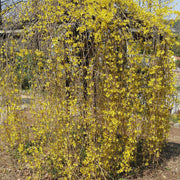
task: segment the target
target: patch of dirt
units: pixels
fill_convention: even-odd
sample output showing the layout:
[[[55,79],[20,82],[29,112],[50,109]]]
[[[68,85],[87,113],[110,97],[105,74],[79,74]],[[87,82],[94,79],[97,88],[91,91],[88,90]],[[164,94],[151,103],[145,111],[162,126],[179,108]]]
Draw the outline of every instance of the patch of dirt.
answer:
[[[178,128],[173,127],[170,129],[169,136],[169,142],[173,142],[179,144],[180,144],[180,129]]]
[[[161,158],[161,162],[154,168],[154,167],[147,168],[138,178],[134,178],[134,179],[141,180],[178,180],[178,179],[180,180],[180,144],[174,143],[169,142],[166,148],[164,153]]]
[[[169,133],[168,143],[163,153],[160,161],[161,161],[155,168],[153,167],[148,168],[138,177],[133,179],[142,180],[180,180],[180,128],[177,128],[173,127],[173,123]]]
[[[5,151],[0,150],[0,180],[25,180],[28,176],[29,174],[30,176],[30,171],[28,169],[24,168],[23,170],[19,169],[17,165],[15,160],[4,150]]]
[[[0,151],[0,179],[3,180],[16,180],[18,179],[17,175],[13,162],[11,161],[11,157],[6,153],[4,152],[6,151]]]
[[[13,161],[12,157],[9,155],[5,149],[4,145],[1,139],[0,140],[0,180],[18,180],[20,179],[17,170],[15,163],[15,161]]]

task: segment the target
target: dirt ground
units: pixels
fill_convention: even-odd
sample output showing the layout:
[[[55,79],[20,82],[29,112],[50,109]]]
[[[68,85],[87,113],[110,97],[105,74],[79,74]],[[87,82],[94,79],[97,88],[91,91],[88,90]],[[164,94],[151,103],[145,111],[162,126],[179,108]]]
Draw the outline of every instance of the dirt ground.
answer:
[[[135,178],[129,177],[122,178],[121,180],[133,179],[142,180],[176,180],[180,179],[180,128],[176,128],[172,126],[170,132],[169,138],[169,142],[161,158],[162,160],[155,168],[153,167],[148,168]],[[16,163],[11,157],[11,156],[4,151],[0,150],[0,180],[24,180],[28,176],[29,172],[25,170],[22,173],[20,169],[18,171]]]
[[[169,135],[169,141],[161,158],[162,161],[154,168],[149,168],[143,172],[143,174],[136,178],[134,179],[141,180],[180,180],[180,128],[171,127]]]

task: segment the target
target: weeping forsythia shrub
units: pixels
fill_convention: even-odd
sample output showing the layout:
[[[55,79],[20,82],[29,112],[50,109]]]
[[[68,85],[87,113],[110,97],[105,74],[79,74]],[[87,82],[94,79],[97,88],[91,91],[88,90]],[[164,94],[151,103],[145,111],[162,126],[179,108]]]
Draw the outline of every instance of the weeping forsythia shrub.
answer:
[[[172,105],[174,90],[173,70],[174,66],[171,49],[173,42],[170,24],[164,18],[168,12],[168,8],[155,1],[144,0],[141,4],[131,0],[104,0],[100,1],[94,0],[29,0],[25,2],[21,2],[18,9],[13,8],[9,10],[17,16],[13,19],[8,15],[4,20],[4,27],[9,28],[21,27],[21,32],[8,34],[1,38],[0,66],[1,117],[1,137],[11,151],[16,152],[16,156],[22,165],[31,170],[31,178],[43,178],[47,177],[55,179],[61,178],[78,179],[115,178],[122,173],[131,171],[141,160],[146,166],[152,160],[157,160],[166,141],[169,128],[168,122],[169,118],[169,111]],[[25,95],[31,99],[31,104],[26,104],[26,109],[22,109],[22,105]]]

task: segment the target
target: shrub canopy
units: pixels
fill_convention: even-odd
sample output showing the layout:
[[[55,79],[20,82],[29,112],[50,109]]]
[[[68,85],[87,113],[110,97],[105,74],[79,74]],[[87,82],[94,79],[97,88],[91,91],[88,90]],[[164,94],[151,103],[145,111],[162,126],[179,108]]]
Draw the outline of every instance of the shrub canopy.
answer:
[[[168,8],[155,1],[147,0],[140,4],[132,0],[104,0],[100,1],[92,0],[28,0],[27,3],[21,3],[21,11],[17,11],[15,21],[17,26],[23,28],[20,33],[5,34],[2,40],[0,63],[2,107],[8,114],[1,127],[4,133],[3,139],[7,141],[9,148],[16,149],[19,155],[19,160],[22,164],[26,163],[29,168],[34,170],[32,177],[44,177],[48,174],[50,178],[57,178],[64,177],[76,179],[81,178],[89,179],[100,178],[114,178],[124,172],[129,172],[141,161],[147,166],[150,160],[157,160],[168,135],[169,125],[169,110],[171,109],[174,91],[174,78],[173,73],[174,63],[171,58],[172,54],[171,50],[172,44],[170,25],[164,19],[168,12]],[[30,106],[20,112],[23,92],[30,95],[33,99]],[[4,22],[6,27],[11,27],[11,20],[8,16]]]

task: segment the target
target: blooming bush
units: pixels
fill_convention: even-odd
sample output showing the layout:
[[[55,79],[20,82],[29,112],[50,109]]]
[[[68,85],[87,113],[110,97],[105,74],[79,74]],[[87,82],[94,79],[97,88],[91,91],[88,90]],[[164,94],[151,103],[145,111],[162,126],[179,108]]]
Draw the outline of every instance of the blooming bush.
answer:
[[[174,78],[173,74],[174,62],[170,57],[172,56],[171,48],[173,41],[171,37],[170,25],[164,19],[168,12],[166,6],[162,7],[155,1],[145,1],[141,6],[132,0],[105,0],[101,1],[91,0],[68,0],[64,1],[52,0],[42,0],[36,1],[28,0],[27,3],[21,3],[21,11],[17,12],[17,21],[23,28],[18,37],[11,36],[2,41],[0,63],[2,106],[6,108],[7,118],[3,122],[1,128],[3,133],[2,137],[11,151],[18,153],[18,161],[32,170],[31,178],[45,178],[48,173],[48,178],[97,179],[114,178],[125,172],[130,172],[137,163],[140,151],[143,165],[147,165],[152,160],[157,160],[167,138],[169,129],[169,110],[173,101],[172,96],[174,92]],[[23,111],[21,107],[23,93],[31,97],[31,104]],[[7,28],[10,21],[7,16]],[[26,84],[24,89],[22,92],[22,84]]]

